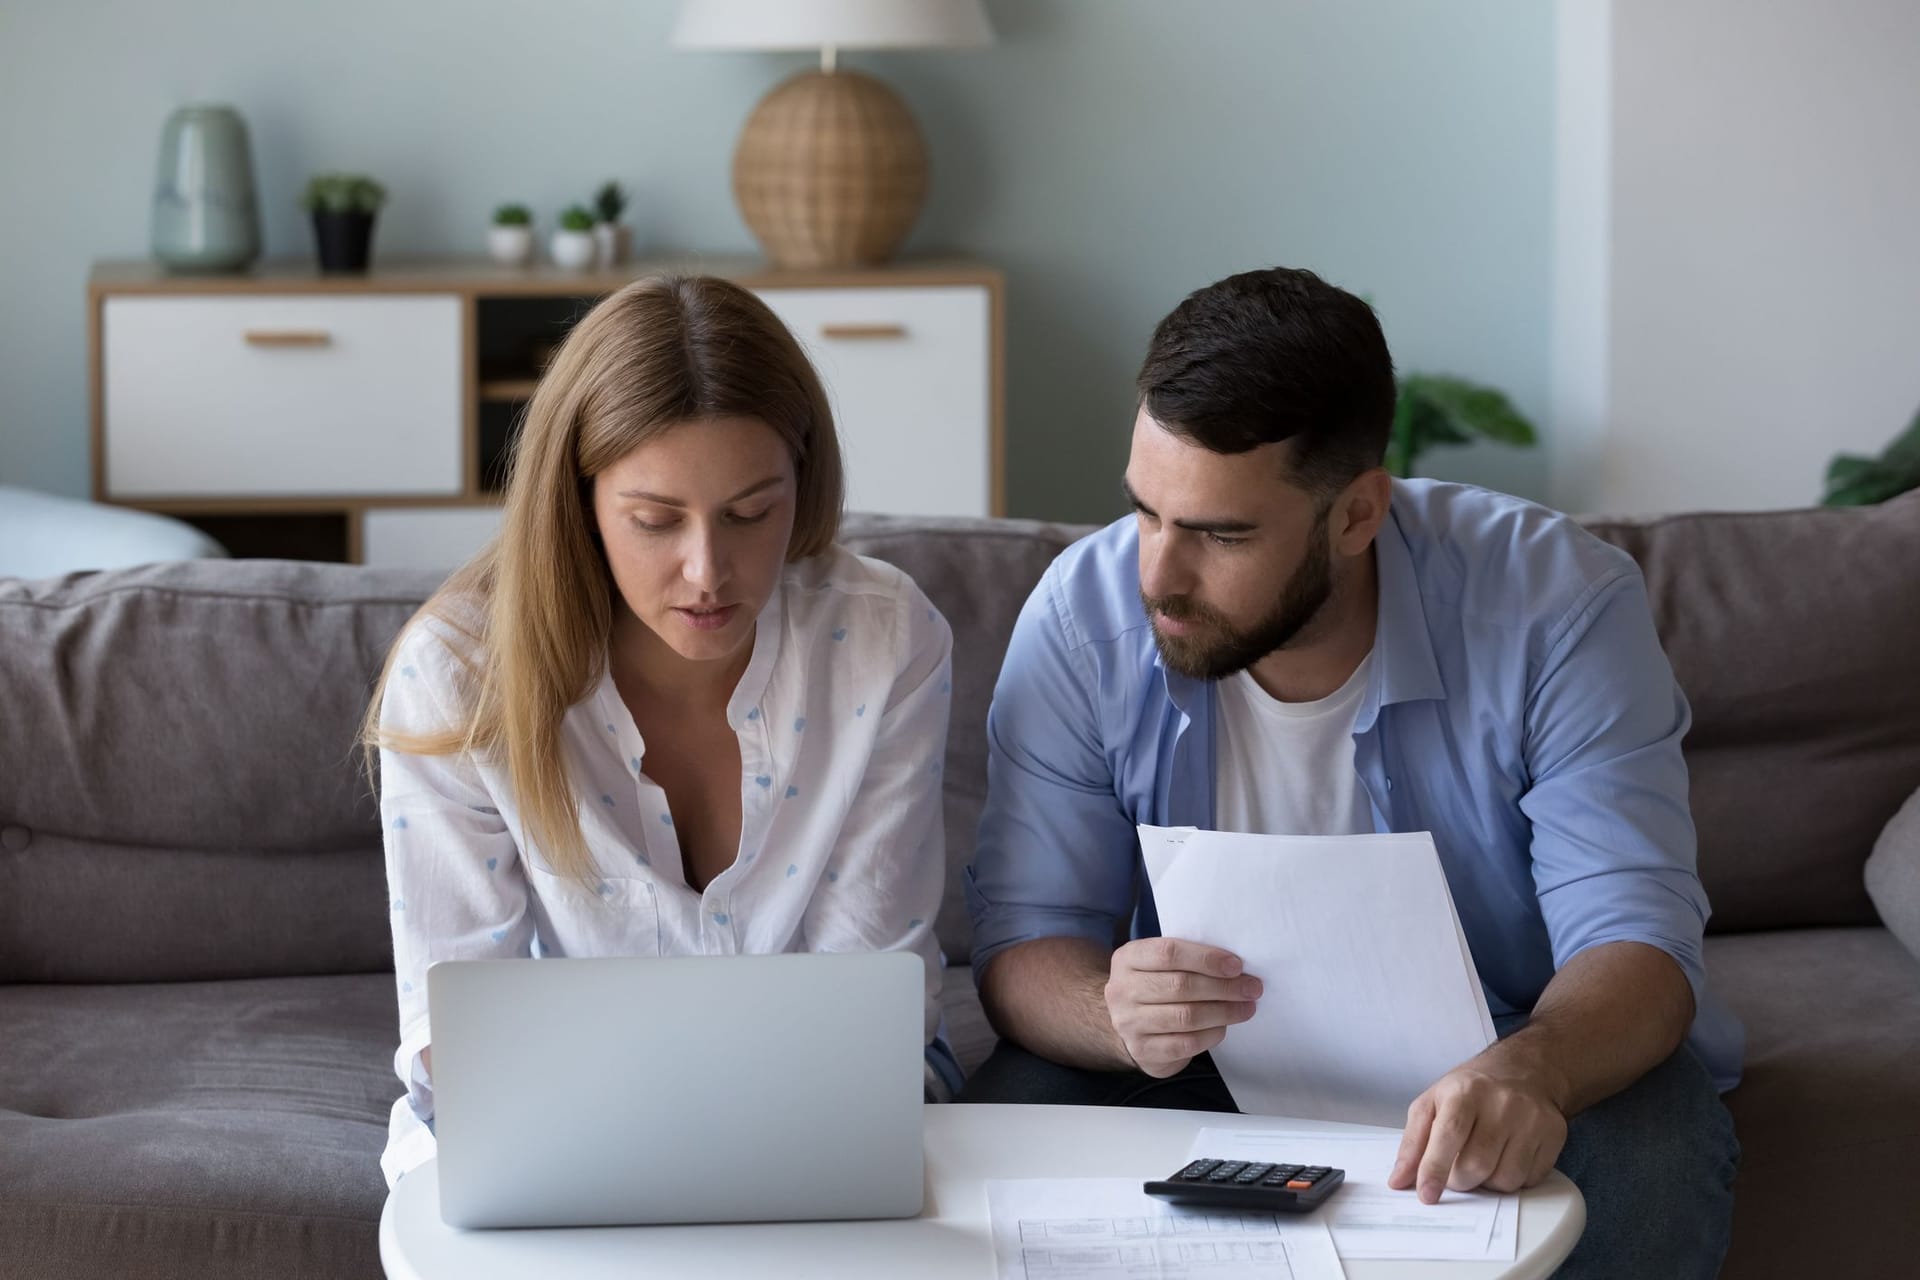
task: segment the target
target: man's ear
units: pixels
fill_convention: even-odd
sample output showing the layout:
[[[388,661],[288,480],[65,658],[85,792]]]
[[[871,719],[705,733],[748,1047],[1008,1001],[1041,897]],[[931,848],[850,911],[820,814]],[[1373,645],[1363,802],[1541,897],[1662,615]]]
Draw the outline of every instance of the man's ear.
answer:
[[[1350,557],[1362,554],[1369,548],[1387,516],[1391,497],[1391,477],[1382,467],[1367,470],[1350,482],[1337,498],[1330,513],[1330,540],[1336,554]]]

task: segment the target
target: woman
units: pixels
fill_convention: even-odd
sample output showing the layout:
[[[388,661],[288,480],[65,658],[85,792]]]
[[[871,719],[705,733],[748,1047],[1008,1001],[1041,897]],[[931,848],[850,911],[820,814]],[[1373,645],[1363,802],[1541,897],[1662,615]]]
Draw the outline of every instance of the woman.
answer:
[[[534,394],[515,451],[500,538],[432,597],[395,643],[368,714],[365,743],[378,752],[401,1029],[396,1068],[408,1091],[394,1106],[383,1167],[390,1184],[434,1152],[426,967],[449,958],[914,950],[925,960],[929,1095],[957,1088],[958,1070],[937,1033],[941,959],[932,929],[944,881],[940,770],[949,718],[951,631],[905,573],[835,547],[844,486],[836,436],[820,382],[793,337],[757,297],[720,279],[694,277],[638,281],[603,301],[573,329]]]

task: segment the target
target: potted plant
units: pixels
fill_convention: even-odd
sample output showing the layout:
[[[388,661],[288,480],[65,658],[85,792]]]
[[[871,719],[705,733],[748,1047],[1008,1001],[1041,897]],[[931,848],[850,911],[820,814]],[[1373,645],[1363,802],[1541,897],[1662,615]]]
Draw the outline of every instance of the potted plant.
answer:
[[[593,233],[594,215],[584,206],[576,204],[567,208],[560,216],[558,226],[550,240],[550,251],[554,262],[560,267],[573,270],[587,269],[594,265],[596,251]]]
[[[1464,444],[1479,436],[1511,445],[1526,446],[1534,444],[1537,436],[1531,423],[1518,412],[1502,392],[1457,378],[1415,373],[1399,380],[1399,390],[1386,457],[1386,469],[1395,476],[1411,476],[1418,455],[1435,444]]]
[[[311,178],[300,201],[312,218],[320,267],[324,273],[364,272],[368,266],[375,215],[386,199],[385,187],[363,174],[321,174]]]
[[[534,244],[531,212],[525,205],[512,203],[500,205],[495,211],[488,235],[489,255],[497,262],[506,266],[524,266],[531,260]]]
[[[618,221],[628,202],[628,195],[617,182],[610,180],[599,188],[594,198],[596,254],[598,265],[604,268],[626,262],[631,246],[631,229]]]

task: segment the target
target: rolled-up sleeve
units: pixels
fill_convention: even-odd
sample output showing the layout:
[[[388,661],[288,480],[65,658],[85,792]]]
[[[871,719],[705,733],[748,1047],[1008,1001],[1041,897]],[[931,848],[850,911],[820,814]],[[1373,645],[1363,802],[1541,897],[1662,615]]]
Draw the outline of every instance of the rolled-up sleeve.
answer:
[[[1532,824],[1532,873],[1558,970],[1579,952],[1604,943],[1634,940],[1663,950],[1681,967],[1700,1009],[1704,997],[1703,934],[1710,907],[1696,869],[1696,839],[1688,802],[1688,778],[1680,744],[1690,725],[1690,712],[1656,634],[1643,580],[1630,569],[1599,586],[1574,612],[1544,656],[1527,705],[1525,758],[1532,785],[1519,803]]]
[[[976,972],[1006,947],[1043,937],[1071,935],[1110,945],[1118,922],[1132,906],[1137,845],[1134,824],[1121,806],[1103,744],[1093,692],[1096,677],[1060,603],[1057,567],[1043,577],[1017,619],[988,715],[988,790],[974,858],[965,880]]]

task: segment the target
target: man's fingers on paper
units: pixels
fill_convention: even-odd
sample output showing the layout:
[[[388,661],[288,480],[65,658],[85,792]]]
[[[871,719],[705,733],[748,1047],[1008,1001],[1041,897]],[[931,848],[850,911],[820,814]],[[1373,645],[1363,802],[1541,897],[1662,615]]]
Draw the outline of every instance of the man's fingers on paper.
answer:
[[[1388,1180],[1390,1189],[1405,1190],[1415,1186],[1415,1175],[1425,1149],[1435,1114],[1435,1105],[1429,1093],[1424,1093],[1409,1106],[1408,1122]]]
[[[1142,1036],[1129,1047],[1144,1073],[1158,1077],[1172,1075],[1185,1067],[1194,1058],[1218,1045],[1224,1037],[1224,1028],[1213,1028],[1208,1030],[1171,1034],[1157,1034]]]
[[[1517,1134],[1508,1141],[1496,1168],[1482,1183],[1487,1189],[1504,1193],[1520,1191],[1534,1184],[1532,1171],[1536,1163],[1540,1142],[1531,1135]]]
[[[1195,1001],[1250,1001],[1262,995],[1262,985],[1258,979],[1248,976],[1221,978],[1184,970],[1136,970],[1132,977],[1130,994],[1141,1003],[1179,1003]]]
[[[1223,949],[1179,939],[1160,937],[1129,942],[1114,954],[1132,968],[1146,970],[1182,970],[1224,978],[1239,977],[1243,967],[1239,957]]]
[[[1457,1191],[1471,1191],[1486,1185],[1505,1160],[1505,1154],[1513,1136],[1482,1113],[1478,1118],[1471,1133],[1454,1162],[1446,1182],[1448,1188]]]
[[[1129,1031],[1138,1036],[1174,1034],[1224,1028],[1251,1019],[1256,1005],[1247,1001],[1207,1001],[1170,1004],[1145,1004],[1137,1006],[1128,1017]]]
[[[1431,1127],[1424,1156],[1420,1160],[1417,1182],[1418,1197],[1425,1203],[1436,1203],[1448,1183],[1457,1159],[1465,1147],[1474,1126],[1474,1116],[1469,1106],[1458,1095],[1450,1095],[1436,1101],[1436,1114]]]

